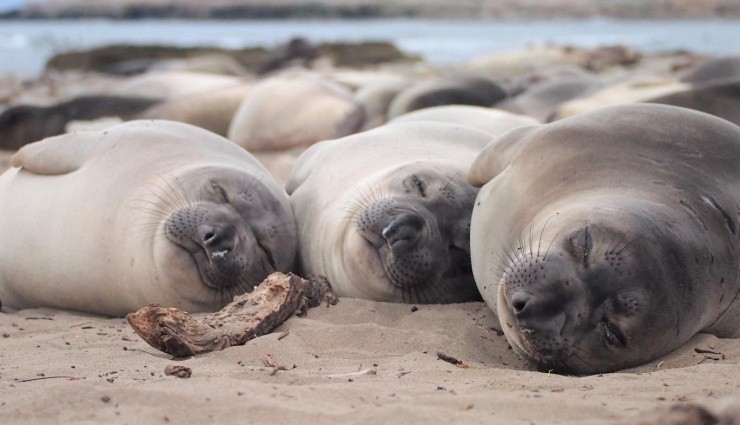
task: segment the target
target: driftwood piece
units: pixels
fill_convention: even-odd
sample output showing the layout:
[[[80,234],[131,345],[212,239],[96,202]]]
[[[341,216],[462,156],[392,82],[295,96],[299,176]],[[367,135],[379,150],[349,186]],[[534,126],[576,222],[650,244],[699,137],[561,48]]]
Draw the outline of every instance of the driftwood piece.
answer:
[[[309,307],[315,307],[325,300],[329,303],[336,304],[337,298],[332,294],[327,280],[321,276],[304,279],[292,274],[272,273],[251,292],[235,297],[232,302],[216,313],[198,314],[192,315],[175,308],[168,308],[152,304],[128,315],[126,319],[138,335],[154,348],[179,358],[221,350],[234,345],[242,345],[252,339],[270,332],[285,321],[298,310],[304,312]]]

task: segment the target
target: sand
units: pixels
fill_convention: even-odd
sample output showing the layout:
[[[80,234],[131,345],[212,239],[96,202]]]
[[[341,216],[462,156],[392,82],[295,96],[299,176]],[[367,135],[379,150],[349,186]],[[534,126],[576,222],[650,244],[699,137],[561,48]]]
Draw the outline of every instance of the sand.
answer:
[[[343,298],[337,306],[313,308],[305,318],[293,317],[273,333],[251,341],[246,345],[177,362],[152,348],[136,336],[125,321],[50,309],[35,309],[0,315],[0,424],[69,423],[204,423],[208,422],[353,424],[420,423],[587,424],[633,423],[656,409],[678,402],[716,399],[740,393],[740,341],[700,334],[682,348],[660,360],[629,371],[586,377],[571,377],[530,371],[511,351],[504,337],[492,329],[499,326],[491,311],[482,303],[424,306],[399,305]],[[186,379],[164,375],[164,368],[172,363],[192,368],[192,377]],[[438,359],[438,351],[463,361],[463,368]],[[276,370],[263,362],[267,357],[288,370]],[[721,354],[697,354],[696,347]]]

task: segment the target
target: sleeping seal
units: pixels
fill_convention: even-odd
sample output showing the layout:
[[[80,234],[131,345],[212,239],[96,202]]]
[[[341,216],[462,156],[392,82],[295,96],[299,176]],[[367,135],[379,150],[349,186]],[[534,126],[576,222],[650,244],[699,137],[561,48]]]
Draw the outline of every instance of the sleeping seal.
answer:
[[[194,126],[166,121],[132,121],[102,131],[73,133],[44,140],[24,147],[10,160],[13,167],[0,177],[0,232],[3,242],[0,252],[0,302],[15,309],[43,306],[120,316],[154,302],[193,312],[217,309],[236,294],[248,291],[273,271],[289,271],[293,265],[297,243],[294,223],[286,195],[252,156],[228,140]]]
[[[463,302],[479,298],[470,268],[469,245],[469,220],[476,191],[465,178],[469,166],[479,151],[492,136],[469,127],[431,122],[411,122],[388,125],[340,139],[318,143],[307,150],[299,157],[286,185],[297,222],[299,238],[299,271],[326,275],[337,295],[382,301],[420,303]]]
[[[471,239],[472,268],[483,298],[499,317],[504,333],[515,351],[541,369],[584,375],[618,370],[646,363],[676,349],[700,331],[723,337],[740,337],[740,281],[738,277],[740,249],[740,127],[703,113],[670,106],[637,104],[609,107],[549,124],[515,129],[490,143],[472,165],[469,177],[472,184],[481,187],[472,216]]]

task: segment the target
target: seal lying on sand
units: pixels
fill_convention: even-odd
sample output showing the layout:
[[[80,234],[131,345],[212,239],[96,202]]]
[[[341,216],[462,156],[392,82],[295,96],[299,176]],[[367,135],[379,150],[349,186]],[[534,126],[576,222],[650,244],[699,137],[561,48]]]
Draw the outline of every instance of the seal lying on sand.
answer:
[[[469,243],[469,221],[476,190],[467,183],[465,176],[469,165],[491,136],[471,128],[432,122],[414,122],[387,125],[359,134],[314,145],[300,156],[286,186],[297,221],[300,249],[299,262],[303,273],[325,274],[337,295],[382,301],[427,303],[462,302],[479,298],[470,270]]]
[[[125,120],[157,104],[160,100],[140,97],[128,97],[104,95],[100,96],[82,96],[48,106],[18,105],[9,108],[0,114],[0,149],[16,150],[27,144],[49,137],[63,134],[68,123],[75,121],[87,121],[105,117],[119,117]]]
[[[469,177],[472,184],[481,187],[472,216],[471,252],[473,272],[484,299],[499,317],[505,335],[516,352],[542,369],[568,373],[587,374],[618,370],[646,363],[679,347],[700,331],[723,337],[740,337],[740,281],[738,277],[740,234],[740,128],[710,115],[664,105],[626,105],[605,108],[550,124],[515,129],[490,143],[472,165]]]
[[[388,107],[387,118],[391,119],[412,111],[430,107],[455,104],[490,107],[506,97],[506,93],[500,85],[487,77],[466,75],[457,75],[442,78],[438,80],[419,82],[398,93]]]
[[[240,84],[223,88],[218,88],[186,96],[172,98],[155,105],[138,115],[136,119],[156,119],[177,121],[186,123],[200,127],[222,136],[226,137],[233,117],[241,104],[251,91],[255,83],[246,81]]]
[[[740,77],[733,79],[719,80],[704,84],[699,84],[681,91],[676,92],[644,101],[647,103],[656,103],[683,107],[696,110],[714,115],[732,122],[737,125],[740,125]]]
[[[727,57],[716,58],[705,61],[681,74],[681,80],[688,83],[695,84],[703,84],[721,80],[732,79],[740,79],[740,56],[731,56]]]
[[[542,82],[534,85],[517,96],[506,99],[496,105],[496,109],[501,109],[512,113],[526,115],[534,118],[541,122],[547,121],[555,112],[559,105],[590,92],[603,84],[592,76],[585,75]]]
[[[232,119],[228,132],[228,138],[251,152],[289,149],[297,147],[307,147],[319,141],[346,136],[359,130],[364,120],[364,114],[360,105],[354,101],[352,94],[349,90],[317,74],[294,70],[268,78],[258,83],[238,108]]]
[[[71,133],[25,146],[12,159],[13,168],[0,176],[0,232],[3,242],[0,252],[0,302],[15,309],[44,306],[120,316],[154,302],[192,312],[218,309],[234,295],[248,291],[273,271],[289,271],[293,265],[297,243],[294,222],[287,197],[258,162],[244,150],[225,139],[194,126],[166,121],[132,121],[98,132]]]
[[[540,124],[536,119],[527,116],[514,114],[506,111],[478,106],[458,105],[441,106],[426,108],[408,113],[393,119],[390,123],[421,121],[434,122],[441,122],[468,126],[488,133],[494,136],[502,134],[511,129],[523,126]]]

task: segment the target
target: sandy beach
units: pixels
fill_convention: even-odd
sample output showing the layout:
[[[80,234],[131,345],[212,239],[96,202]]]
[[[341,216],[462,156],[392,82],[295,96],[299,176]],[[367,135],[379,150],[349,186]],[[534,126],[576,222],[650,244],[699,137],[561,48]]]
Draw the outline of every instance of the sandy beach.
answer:
[[[46,308],[12,311],[0,305],[0,424],[97,423],[116,424],[242,423],[253,424],[415,424],[444,423],[477,424],[672,424],[696,422],[662,422],[654,419],[676,404],[721,402],[729,397],[740,403],[740,339],[724,339],[701,333],[670,354],[634,369],[582,377],[535,371],[512,351],[491,308],[482,302],[441,305],[395,304],[342,297],[337,305],[312,308],[305,317],[293,316],[271,333],[239,346],[178,361],[154,349],[133,332],[126,320]],[[496,77],[509,101],[542,83],[572,80],[583,85],[582,93],[564,96],[563,102],[583,99],[608,106],[615,96],[589,97],[614,86],[626,94],[624,103],[645,101],[654,98],[639,91],[645,87],[679,91],[681,73],[711,56],[707,53],[688,51],[641,53],[628,46],[586,47],[538,45],[510,52],[494,52],[463,63],[438,66],[397,50],[391,43],[366,45],[361,56],[351,44],[325,45],[313,69],[315,79],[342,86],[356,100],[361,88],[376,86],[378,99],[385,89],[395,97],[404,85],[465,73]],[[106,98],[129,76],[93,73],[95,60],[128,63],[125,54],[113,61],[107,48],[60,54],[68,66],[50,67],[44,75],[33,79],[0,72],[0,113],[17,105],[48,105],[86,95]],[[283,184],[304,145],[264,150],[256,155]],[[210,113],[209,105],[224,105],[220,98],[208,99],[201,104],[180,92],[157,99],[166,105],[173,99]],[[250,64],[242,60],[244,86],[261,81]],[[540,122],[560,115],[559,101],[545,106]],[[174,365],[191,370],[191,377],[166,375],[165,369]],[[0,173],[8,168],[12,150],[0,150]],[[524,101],[507,111],[528,114],[525,95]],[[573,116],[593,106],[575,103]],[[182,59],[176,47],[163,60]],[[392,98],[383,105],[383,123]],[[697,4],[725,4],[720,0]],[[341,61],[346,56],[356,62]]]
[[[482,303],[416,306],[343,299],[336,306],[311,309],[305,318],[293,317],[274,332],[238,347],[176,362],[139,339],[123,319],[108,319],[42,308],[0,315],[0,328],[3,332],[0,352],[0,422],[9,424],[60,423],[202,423],[206,422],[273,423],[467,423],[538,424],[634,424],[657,410],[679,402],[715,400],[740,392],[740,341],[699,334],[682,348],[664,358],[632,370],[588,377],[568,377],[528,370],[494,329],[500,327],[490,310]],[[192,377],[185,379],[165,375],[164,368],[172,363],[192,368]],[[460,367],[438,359],[438,351],[464,362]],[[265,361],[286,368],[282,371],[265,365]]]

